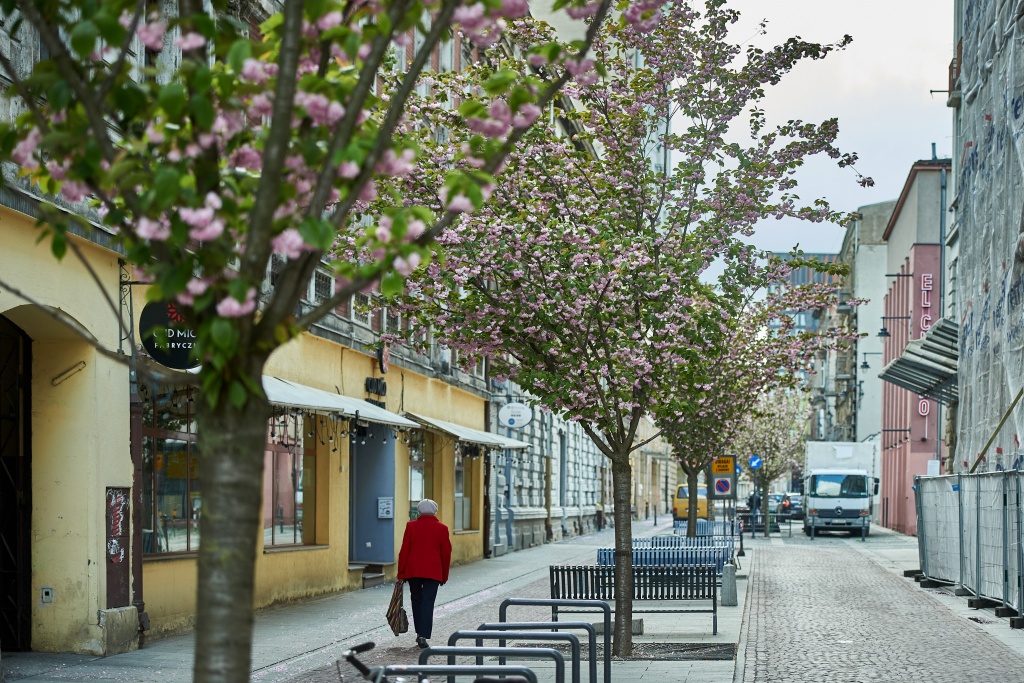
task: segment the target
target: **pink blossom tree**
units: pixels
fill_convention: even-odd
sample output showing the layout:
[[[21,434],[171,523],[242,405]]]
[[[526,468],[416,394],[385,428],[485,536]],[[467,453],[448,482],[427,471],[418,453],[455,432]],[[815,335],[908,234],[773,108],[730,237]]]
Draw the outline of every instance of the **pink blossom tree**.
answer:
[[[718,324],[707,330],[700,342],[701,352],[693,363],[681,368],[677,381],[691,399],[687,404],[673,410],[665,410],[662,403],[651,409],[687,478],[689,497],[687,532],[690,536],[696,533],[698,475],[710,466],[714,458],[725,455],[752,408],[755,398],[767,392],[785,390],[800,386],[802,374],[809,371],[815,351],[850,341],[850,335],[838,329],[815,332],[797,332],[790,312],[814,310],[834,304],[837,296],[834,285],[815,284],[788,286],[789,277],[794,268],[808,267],[832,274],[843,273],[845,266],[803,258],[796,254],[789,261],[767,254],[759,254],[757,263],[744,273],[729,277],[730,289],[719,293],[715,300],[720,319]]]
[[[195,666],[195,681],[245,681],[250,674],[254,569],[269,406],[260,382],[268,356],[355,293],[380,281],[384,293],[398,292],[411,265],[430,260],[432,240],[464,211],[480,208],[481,191],[536,118],[580,64],[611,3],[558,0],[555,6],[590,19],[587,37],[566,51],[551,41],[521,47],[548,65],[544,78],[499,67],[459,95],[462,106],[507,96],[516,128],[476,130],[470,137],[478,167],[452,170],[441,185],[453,200],[445,207],[391,201],[375,216],[369,209],[381,186],[410,172],[420,150],[403,122],[409,98],[440,41],[468,41],[476,55],[501,48],[505,24],[528,13],[525,0],[286,0],[256,28],[245,21],[265,5],[254,2],[146,2],[142,0],[7,0],[1,4],[6,30],[40,40],[43,61],[25,65],[17,54],[0,54],[0,62],[20,117],[0,124],[0,155],[6,184],[19,186],[38,198],[40,225],[58,258],[69,250],[84,260],[69,231],[88,220],[100,224],[150,286],[149,299],[173,301],[195,331],[194,359],[199,361],[201,449],[217,455],[199,461],[203,488]],[[297,318],[295,310],[314,271],[326,262],[340,282],[335,294]],[[272,258],[283,262],[272,291],[260,294]],[[649,22],[657,10],[653,5],[630,11],[628,21]],[[458,116],[451,128],[465,131],[466,121]],[[0,287],[19,293],[0,273]],[[378,230],[386,218],[395,228]]]
[[[760,485],[760,492],[764,513],[768,513],[768,498],[771,482],[788,473],[795,467],[804,451],[807,435],[807,428],[811,413],[806,393],[797,389],[791,388],[767,391],[755,397],[736,434],[731,447],[744,457],[755,454],[761,456],[762,466],[755,472],[751,472],[752,479]],[[770,535],[770,525],[765,516],[764,535]]]
[[[389,190],[410,200],[468,209],[480,195],[492,201],[438,236],[445,257],[425,265],[403,264],[412,274],[409,293],[401,302],[422,330],[431,326],[435,342],[457,349],[465,364],[488,356],[493,374],[512,378],[546,407],[579,422],[600,451],[610,459],[613,479],[616,583],[615,655],[631,654],[630,452],[644,444],[636,435],[641,417],[656,410],[684,414],[701,400],[680,377],[706,353],[705,337],[724,322],[718,299],[738,300],[747,287],[733,280],[756,281],[760,266],[745,240],[761,218],[795,217],[817,222],[839,219],[823,201],[802,207],[794,194],[793,172],[809,154],[826,153],[848,166],[854,159],[835,149],[836,121],[815,125],[794,120],[770,129],[758,105],[767,86],[775,83],[802,58],[818,59],[840,45],[816,45],[793,39],[768,52],[743,49],[729,42],[728,30],[738,15],[719,0],[711,0],[699,11],[686,1],[666,4],[656,25],[645,20],[603,29],[594,44],[596,62],[584,59],[567,65],[574,79],[563,91],[566,100],[541,113],[549,125],[535,126],[507,161],[509,170],[494,184],[469,185],[465,194],[453,194],[443,181],[453,169],[472,169],[482,165],[473,139],[452,135],[461,152],[453,156],[423,135],[419,169]],[[515,98],[495,98],[460,108],[476,131],[506,131],[519,125]],[[466,86],[456,78],[449,83],[450,95],[423,99],[418,110],[430,130],[448,130],[457,119],[449,104]],[[547,42],[545,27],[519,20],[508,27],[512,42]],[[549,72],[543,53],[519,62],[511,50],[499,64],[514,70],[535,70],[542,79]],[[719,295],[700,278],[714,262],[723,266]],[[562,137],[551,123],[557,120],[570,130]]]

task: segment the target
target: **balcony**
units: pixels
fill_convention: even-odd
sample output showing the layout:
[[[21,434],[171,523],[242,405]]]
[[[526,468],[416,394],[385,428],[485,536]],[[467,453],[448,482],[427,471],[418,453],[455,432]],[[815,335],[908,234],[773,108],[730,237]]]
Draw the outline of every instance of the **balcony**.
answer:
[[[962,38],[957,45],[955,55],[949,64],[948,79],[948,86],[947,107],[956,108],[960,106],[961,99],[960,78],[960,72],[962,61]]]

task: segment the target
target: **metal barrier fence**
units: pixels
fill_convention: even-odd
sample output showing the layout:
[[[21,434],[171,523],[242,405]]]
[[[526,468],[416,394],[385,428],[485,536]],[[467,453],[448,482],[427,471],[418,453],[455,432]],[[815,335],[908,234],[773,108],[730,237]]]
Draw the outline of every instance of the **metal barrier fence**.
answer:
[[[1021,501],[1024,471],[999,471],[987,473],[915,478],[915,500],[918,518],[918,538],[920,569],[925,579],[957,585],[963,593],[996,605],[999,616],[1019,615],[1010,621],[1014,628],[1024,627],[1024,523]]]
[[[717,520],[711,521],[698,518],[696,536],[719,536],[734,535],[739,533],[738,525],[732,520]],[[683,536],[687,535],[688,525],[688,520],[674,521],[674,533]]]

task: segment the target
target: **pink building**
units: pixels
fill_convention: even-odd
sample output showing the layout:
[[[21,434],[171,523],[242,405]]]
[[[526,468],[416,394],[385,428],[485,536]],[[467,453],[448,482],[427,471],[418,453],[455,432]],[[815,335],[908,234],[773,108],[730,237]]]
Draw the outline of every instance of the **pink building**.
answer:
[[[887,276],[889,284],[884,300],[883,331],[878,335],[884,337],[883,358],[886,368],[902,354],[910,341],[922,338],[941,317],[942,263],[940,240],[940,222],[946,197],[941,187],[950,167],[949,159],[934,159],[914,163],[883,236],[887,245]],[[915,476],[929,474],[929,461],[940,461],[943,457],[939,406],[937,402],[887,381],[882,390],[882,426],[881,525],[916,536],[917,527],[913,485]],[[937,462],[932,467],[935,474]]]

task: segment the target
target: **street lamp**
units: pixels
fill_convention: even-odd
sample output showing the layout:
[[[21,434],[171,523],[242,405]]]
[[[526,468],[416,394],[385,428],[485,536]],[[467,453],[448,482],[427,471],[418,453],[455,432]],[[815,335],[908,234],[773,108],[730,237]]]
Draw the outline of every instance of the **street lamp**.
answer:
[[[871,369],[866,358],[867,355],[883,355],[882,352],[862,352],[863,357],[863,361],[859,368],[864,369]]]
[[[887,338],[891,336],[889,332],[883,322],[883,326],[877,335],[878,337],[883,338]],[[905,320],[911,320],[911,316],[882,316],[881,319],[884,320],[900,319]]]

